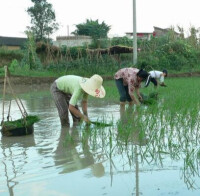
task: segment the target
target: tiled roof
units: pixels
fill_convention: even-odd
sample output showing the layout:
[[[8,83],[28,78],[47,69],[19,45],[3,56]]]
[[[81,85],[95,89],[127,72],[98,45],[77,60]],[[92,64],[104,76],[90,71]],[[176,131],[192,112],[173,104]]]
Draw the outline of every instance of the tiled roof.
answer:
[[[154,30],[156,30],[156,29],[164,32],[168,32],[172,30],[174,33],[178,35],[180,33],[178,33],[172,29],[171,28],[167,28],[163,29],[159,27],[155,27],[154,25]]]
[[[12,37],[6,37],[0,36],[0,46],[22,46],[27,40],[27,38]]]

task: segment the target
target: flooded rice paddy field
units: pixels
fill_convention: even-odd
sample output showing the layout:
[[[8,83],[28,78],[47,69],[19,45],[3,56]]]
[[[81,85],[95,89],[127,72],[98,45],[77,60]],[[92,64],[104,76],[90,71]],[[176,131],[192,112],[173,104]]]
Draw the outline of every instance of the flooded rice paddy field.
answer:
[[[82,195],[93,196],[109,195],[116,196],[127,195],[162,196],[169,195],[192,196],[196,196],[200,194],[200,188],[199,165],[200,161],[199,120],[199,105],[193,106],[197,102],[180,101],[176,95],[169,97],[161,97],[157,106],[146,106],[127,108],[125,113],[120,113],[120,109],[116,98],[112,100],[112,96],[116,97],[116,92],[110,92],[111,83],[108,83],[107,94],[110,99],[106,100],[99,100],[93,99],[89,100],[89,106],[88,111],[90,119],[106,122],[112,122],[114,126],[108,127],[99,127],[92,125],[88,127],[84,123],[73,125],[71,118],[71,126],[61,128],[58,116],[57,111],[49,92],[49,85],[35,86],[16,86],[15,88],[29,114],[39,116],[41,120],[34,125],[34,134],[32,135],[17,137],[4,137],[0,135],[0,195],[3,196],[42,196],[78,196]],[[12,100],[11,113],[12,120],[19,118],[20,112],[15,102]],[[194,110],[182,109],[181,103],[183,103]],[[8,108],[10,97],[6,97],[6,108]],[[186,96],[179,88],[178,93],[182,97]],[[199,92],[195,91],[192,96],[197,96]],[[164,93],[165,89],[161,89],[160,94]],[[176,86],[180,83],[176,81]],[[188,95],[191,96],[190,90]]]

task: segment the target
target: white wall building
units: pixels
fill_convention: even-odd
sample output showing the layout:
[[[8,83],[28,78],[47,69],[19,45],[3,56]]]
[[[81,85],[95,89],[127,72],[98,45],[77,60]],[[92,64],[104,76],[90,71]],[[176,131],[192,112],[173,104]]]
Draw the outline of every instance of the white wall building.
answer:
[[[56,41],[53,41],[53,45],[57,46],[58,47],[66,46],[68,47],[81,46],[88,45],[92,43],[92,38],[89,36],[58,36],[57,38],[56,36]]]

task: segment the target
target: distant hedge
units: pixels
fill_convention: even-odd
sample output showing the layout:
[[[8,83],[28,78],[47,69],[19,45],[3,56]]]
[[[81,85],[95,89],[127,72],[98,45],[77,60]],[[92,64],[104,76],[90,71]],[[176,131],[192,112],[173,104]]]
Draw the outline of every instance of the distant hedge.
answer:
[[[13,59],[15,59],[19,61],[21,61],[22,57],[23,59],[23,54],[22,50],[9,50],[4,48],[0,48],[0,67],[2,67],[6,65],[10,65],[10,63],[11,63]]]
[[[122,37],[123,38],[104,39],[99,40],[98,46],[101,46],[100,42],[105,47],[91,48],[95,45],[90,46],[68,47],[64,46],[60,47],[54,46],[50,44],[39,42],[34,46],[34,51],[42,66],[31,66],[35,69],[40,69],[58,71],[65,71],[75,73],[78,71],[85,75],[82,72],[88,73],[89,71],[93,72],[97,71],[104,74],[113,72],[120,68],[133,66],[133,56],[132,52],[128,53],[107,53],[109,54],[100,52],[109,48],[115,44],[119,46],[130,47],[133,40],[128,38]],[[163,37],[153,37],[149,40],[138,40],[138,61],[136,67],[140,68],[145,64],[146,70],[156,69],[161,70],[164,68],[175,72],[179,71],[192,72],[200,70],[200,46],[199,41],[193,42],[193,39],[179,37],[175,38],[171,37],[170,34]],[[35,58],[31,60],[30,52],[34,52],[29,49],[33,47],[27,47],[22,50],[13,51],[4,49],[0,49],[0,68],[4,65],[10,65],[11,61],[16,59],[21,67],[26,66],[30,67],[30,62],[37,62]],[[22,57],[26,56],[26,58]]]

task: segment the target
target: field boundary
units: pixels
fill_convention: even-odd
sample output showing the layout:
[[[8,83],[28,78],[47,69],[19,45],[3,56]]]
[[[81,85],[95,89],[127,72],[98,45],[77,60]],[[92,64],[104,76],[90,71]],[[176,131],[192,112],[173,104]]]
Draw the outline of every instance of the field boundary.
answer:
[[[59,77],[47,77],[25,76],[20,76],[14,75],[10,77],[12,78],[11,79],[14,84],[36,84],[51,83]],[[190,73],[189,72],[185,73],[177,73],[169,74],[168,76],[169,78],[176,77],[200,77],[200,72],[194,72]],[[113,76],[103,76],[103,79],[106,80],[111,80],[115,77]],[[0,84],[3,84],[4,80],[4,77],[2,76],[0,76]]]

